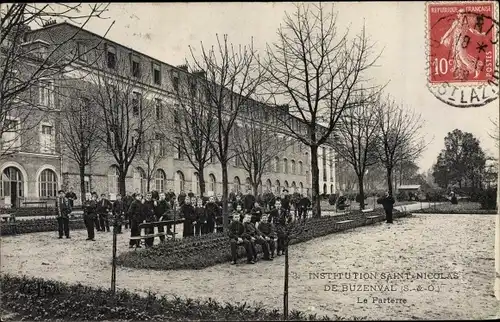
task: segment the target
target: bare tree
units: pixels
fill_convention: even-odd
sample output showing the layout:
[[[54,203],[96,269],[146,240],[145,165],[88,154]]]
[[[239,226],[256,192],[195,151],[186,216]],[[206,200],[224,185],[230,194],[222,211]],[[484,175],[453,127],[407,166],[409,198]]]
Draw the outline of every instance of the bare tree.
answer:
[[[413,161],[418,158],[426,147],[425,141],[421,136],[420,132],[423,126],[423,121],[420,115],[414,112],[396,104],[393,100],[387,99],[384,103],[379,105],[377,109],[377,121],[379,129],[378,142],[378,156],[380,161],[386,169],[387,173],[387,185],[389,193],[392,194],[393,190],[393,171],[396,166],[402,162],[409,161]]]
[[[202,91],[215,121],[215,130],[213,134],[214,139],[209,141],[213,152],[216,156],[221,166],[222,174],[223,224],[226,230],[228,223],[228,163],[234,157],[235,153],[231,143],[231,132],[240,112],[250,104],[261,81],[262,74],[252,42],[249,46],[239,46],[235,48],[228,40],[228,35],[224,35],[222,41],[217,35],[217,44],[208,50],[201,43],[200,57],[197,57],[191,47],[192,65],[197,70],[205,70],[205,80],[202,84]],[[207,129],[203,126],[203,131],[206,138],[210,138],[212,133],[208,133]]]
[[[492,127],[492,132],[489,133],[489,136],[496,141],[495,142],[496,147],[499,147],[500,135],[500,129],[498,120],[498,116],[496,119],[490,119],[490,120]]]
[[[155,134],[150,131],[149,133],[143,135],[142,142],[143,143],[138,154],[138,161],[143,163],[145,170],[145,174],[147,182],[147,186],[146,187],[147,191],[151,191],[151,181],[154,180],[157,169],[160,162],[164,157],[164,150],[163,143],[160,137],[156,137]]]
[[[266,88],[274,102],[285,104],[286,108],[277,114],[278,121],[291,135],[304,144],[310,147],[311,153],[312,190],[313,216],[318,218],[321,214],[319,192],[318,147],[327,143],[343,112],[351,106],[351,96],[359,91],[360,86],[366,81],[363,77],[364,73],[373,66],[379,56],[371,59],[373,47],[363,29],[353,40],[348,40],[348,31],[338,38],[336,16],[324,8],[322,4],[298,4],[293,15],[287,14],[284,22],[278,31],[279,40],[267,48],[267,58],[264,65],[268,73]],[[292,117],[297,117],[300,121],[298,127]]]
[[[79,168],[81,200],[85,200],[85,167],[96,160],[101,150],[102,145],[99,140],[99,131],[102,125],[96,109],[82,91],[78,90],[76,85],[68,86],[69,92],[67,96],[63,97],[64,103],[61,110],[60,135],[61,139],[65,146],[64,153],[67,157],[75,162]]]
[[[354,106],[344,112],[340,122],[339,129],[336,133],[335,147],[338,154],[354,168],[358,181],[358,186],[360,198],[360,209],[364,209],[364,202],[365,198],[364,187],[364,180],[366,172],[370,166],[374,165],[378,162],[377,153],[377,136],[378,132],[377,115],[378,110],[375,105],[380,103],[378,100],[368,101],[364,99],[364,95],[360,95],[359,99],[353,99]]]
[[[14,3],[12,4],[3,4],[1,9],[0,60],[0,135],[2,142],[1,158],[13,153],[21,147],[19,143],[29,143],[29,139],[19,140],[28,132],[37,127],[46,114],[51,112],[54,102],[50,100],[58,90],[57,83],[65,78],[67,74],[79,69],[83,58],[100,44],[94,44],[86,48],[77,50],[72,44],[78,37],[84,27],[93,19],[104,19],[103,15],[107,10],[108,4],[50,4]],[[53,32],[31,31],[32,27],[46,27],[56,23],[56,19],[70,22],[77,26],[64,33]],[[90,66],[93,61],[86,61]]]
[[[118,168],[119,176],[119,191],[121,195],[125,195],[126,191],[125,179],[130,166],[138,154],[142,153],[146,134],[155,128],[154,107],[157,98],[155,93],[151,91],[149,86],[141,86],[150,83],[149,73],[142,73],[138,65],[133,66],[127,59],[118,60],[115,55],[113,59],[109,57],[100,61],[100,67],[87,77],[89,87],[87,91],[92,103],[96,106],[103,123],[100,133],[100,139],[106,147],[107,152],[112,155]]]
[[[198,174],[199,189],[201,197],[205,194],[206,186],[204,173],[206,166],[212,157],[212,146],[210,142],[214,139],[214,134],[216,130],[216,114],[209,105],[203,89],[209,85],[204,85],[206,81],[205,72],[201,71],[195,73],[179,75],[178,73],[172,73],[172,81],[178,84],[175,89],[175,93],[178,104],[174,106],[171,114],[175,116],[168,121],[169,125],[165,129],[170,133],[166,135],[167,140],[181,152],[187,158]],[[175,77],[179,79],[182,75],[182,82],[175,81]]]
[[[257,113],[250,113],[249,117],[241,117],[242,126],[236,126],[233,132],[234,142],[234,146],[237,156],[241,162],[242,166],[247,173],[255,196],[258,194],[258,188],[261,183],[262,176],[275,156],[286,151],[286,150],[293,142],[284,135],[276,132],[274,128],[262,122]],[[252,112],[258,110],[251,107]]]

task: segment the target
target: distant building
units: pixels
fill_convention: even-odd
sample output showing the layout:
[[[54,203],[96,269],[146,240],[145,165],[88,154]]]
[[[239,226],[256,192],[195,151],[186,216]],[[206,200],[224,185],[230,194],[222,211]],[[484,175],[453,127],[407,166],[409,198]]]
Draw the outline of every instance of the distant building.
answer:
[[[62,100],[55,93],[53,88],[61,85],[59,80],[48,79],[42,83],[33,87],[33,99],[46,106],[50,113],[44,114],[42,121],[19,140],[26,144],[20,144],[18,151],[0,162],[1,183],[0,188],[0,207],[9,204],[20,206],[25,202],[45,200],[53,201],[58,189],[67,189],[72,186],[78,197],[76,204],[80,204],[80,180],[78,165],[65,155],[59,127]],[[107,68],[114,68],[118,57],[128,57],[130,61],[130,74],[142,73],[150,75],[150,83],[140,85],[154,91],[162,98],[158,105],[156,113],[157,117],[166,117],[167,107],[175,99],[173,88],[178,85],[171,73],[191,75],[184,66],[175,67],[86,30],[81,30],[71,43],[64,47],[65,52],[85,52],[95,44],[101,42],[102,59]],[[308,147],[296,141],[286,152],[274,158],[262,179],[260,190],[279,193],[286,188],[289,192],[310,193],[312,180],[310,167],[311,161]],[[150,188],[162,192],[172,189],[177,195],[180,191],[199,193],[198,175],[185,156],[171,145],[162,147],[165,152],[150,183]],[[118,172],[112,156],[107,152],[98,160],[85,168],[85,190],[114,195],[118,192]],[[45,26],[39,29],[28,31],[26,42],[44,44],[49,52],[55,43],[66,41],[68,35],[73,35],[80,27],[65,22]],[[336,184],[334,154],[332,146],[324,145],[319,148],[318,156],[320,193],[334,193]],[[127,175],[126,184],[126,191],[146,193],[147,187],[144,165],[135,160]],[[245,191],[249,186],[249,180],[238,159],[234,158],[229,168],[229,191]],[[222,175],[220,166],[213,156],[205,171],[206,192],[210,191],[217,195],[222,194]],[[90,52],[87,61],[81,60],[81,66],[90,73],[96,73],[95,67],[89,64],[92,56]],[[272,108],[268,108],[263,115],[272,114]]]

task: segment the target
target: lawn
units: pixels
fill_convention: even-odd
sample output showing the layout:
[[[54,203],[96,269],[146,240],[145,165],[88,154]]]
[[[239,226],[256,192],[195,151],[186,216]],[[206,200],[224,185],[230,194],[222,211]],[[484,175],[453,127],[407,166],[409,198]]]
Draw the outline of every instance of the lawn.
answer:
[[[437,204],[430,203],[430,207],[425,209],[420,209],[412,212],[414,213],[447,214],[495,214],[498,212],[495,210],[491,210],[481,209],[480,203],[474,202],[460,202],[454,205],[449,202]]]

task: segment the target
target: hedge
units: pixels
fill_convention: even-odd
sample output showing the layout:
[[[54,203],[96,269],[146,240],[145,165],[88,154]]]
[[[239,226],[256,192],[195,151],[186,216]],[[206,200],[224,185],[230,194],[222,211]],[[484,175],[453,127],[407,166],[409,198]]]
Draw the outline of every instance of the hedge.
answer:
[[[493,209],[482,209],[480,203],[476,202],[467,202],[459,201],[458,204],[452,204],[449,202],[442,204],[437,205],[434,207],[412,211],[412,213],[442,214],[495,214],[498,212]]]
[[[12,222],[1,223],[0,228],[0,235],[4,236],[29,233],[39,232],[58,231],[58,226],[56,218],[50,218],[48,219],[40,219],[20,220]],[[69,224],[70,230],[84,229],[86,228],[84,223],[83,218],[78,218],[74,219],[70,219]]]
[[[145,297],[124,290],[117,291],[114,296],[107,289],[86,287],[80,284],[74,285],[45,279],[0,275],[2,307],[13,313],[17,313],[16,319],[29,320],[86,320],[171,321],[190,321],[194,320],[223,321],[231,320],[236,321],[277,321],[282,319],[282,315],[278,309],[271,310],[259,305],[254,307],[239,303],[233,304],[228,303],[222,304],[210,299],[204,301],[193,299],[176,297],[170,298],[150,293]],[[297,311],[290,311],[289,320],[329,321],[336,320],[345,319],[337,316],[332,317],[312,315]],[[361,321],[366,318],[353,318]]]
[[[165,242],[146,249],[128,251],[120,254],[117,258],[117,264],[123,266],[135,268],[161,270],[192,269],[201,269],[221,263],[229,262],[231,258],[229,243],[229,238],[222,234],[209,234],[205,235],[174,240],[170,239]],[[305,231],[296,238],[292,240],[290,244],[295,244],[337,232],[346,229],[337,227],[336,222],[350,219],[354,220],[353,227],[357,227],[367,225],[366,215],[358,211],[354,211],[349,214],[308,219],[305,223]],[[412,214],[395,211],[394,218],[401,217],[412,215]],[[245,252],[243,248],[239,246],[238,253],[238,257],[241,258],[245,256]],[[382,208],[366,214],[368,215],[379,214],[383,214]],[[372,222],[382,221],[386,218],[383,216],[376,219]],[[259,245],[256,245],[257,252],[261,253],[262,251]]]

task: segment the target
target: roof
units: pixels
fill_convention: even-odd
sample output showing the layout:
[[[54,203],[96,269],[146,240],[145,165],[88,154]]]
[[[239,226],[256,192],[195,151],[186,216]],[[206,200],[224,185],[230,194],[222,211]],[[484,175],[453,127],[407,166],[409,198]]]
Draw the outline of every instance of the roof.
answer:
[[[397,188],[399,189],[404,189],[402,190],[409,189],[420,189],[421,185],[402,185]]]

